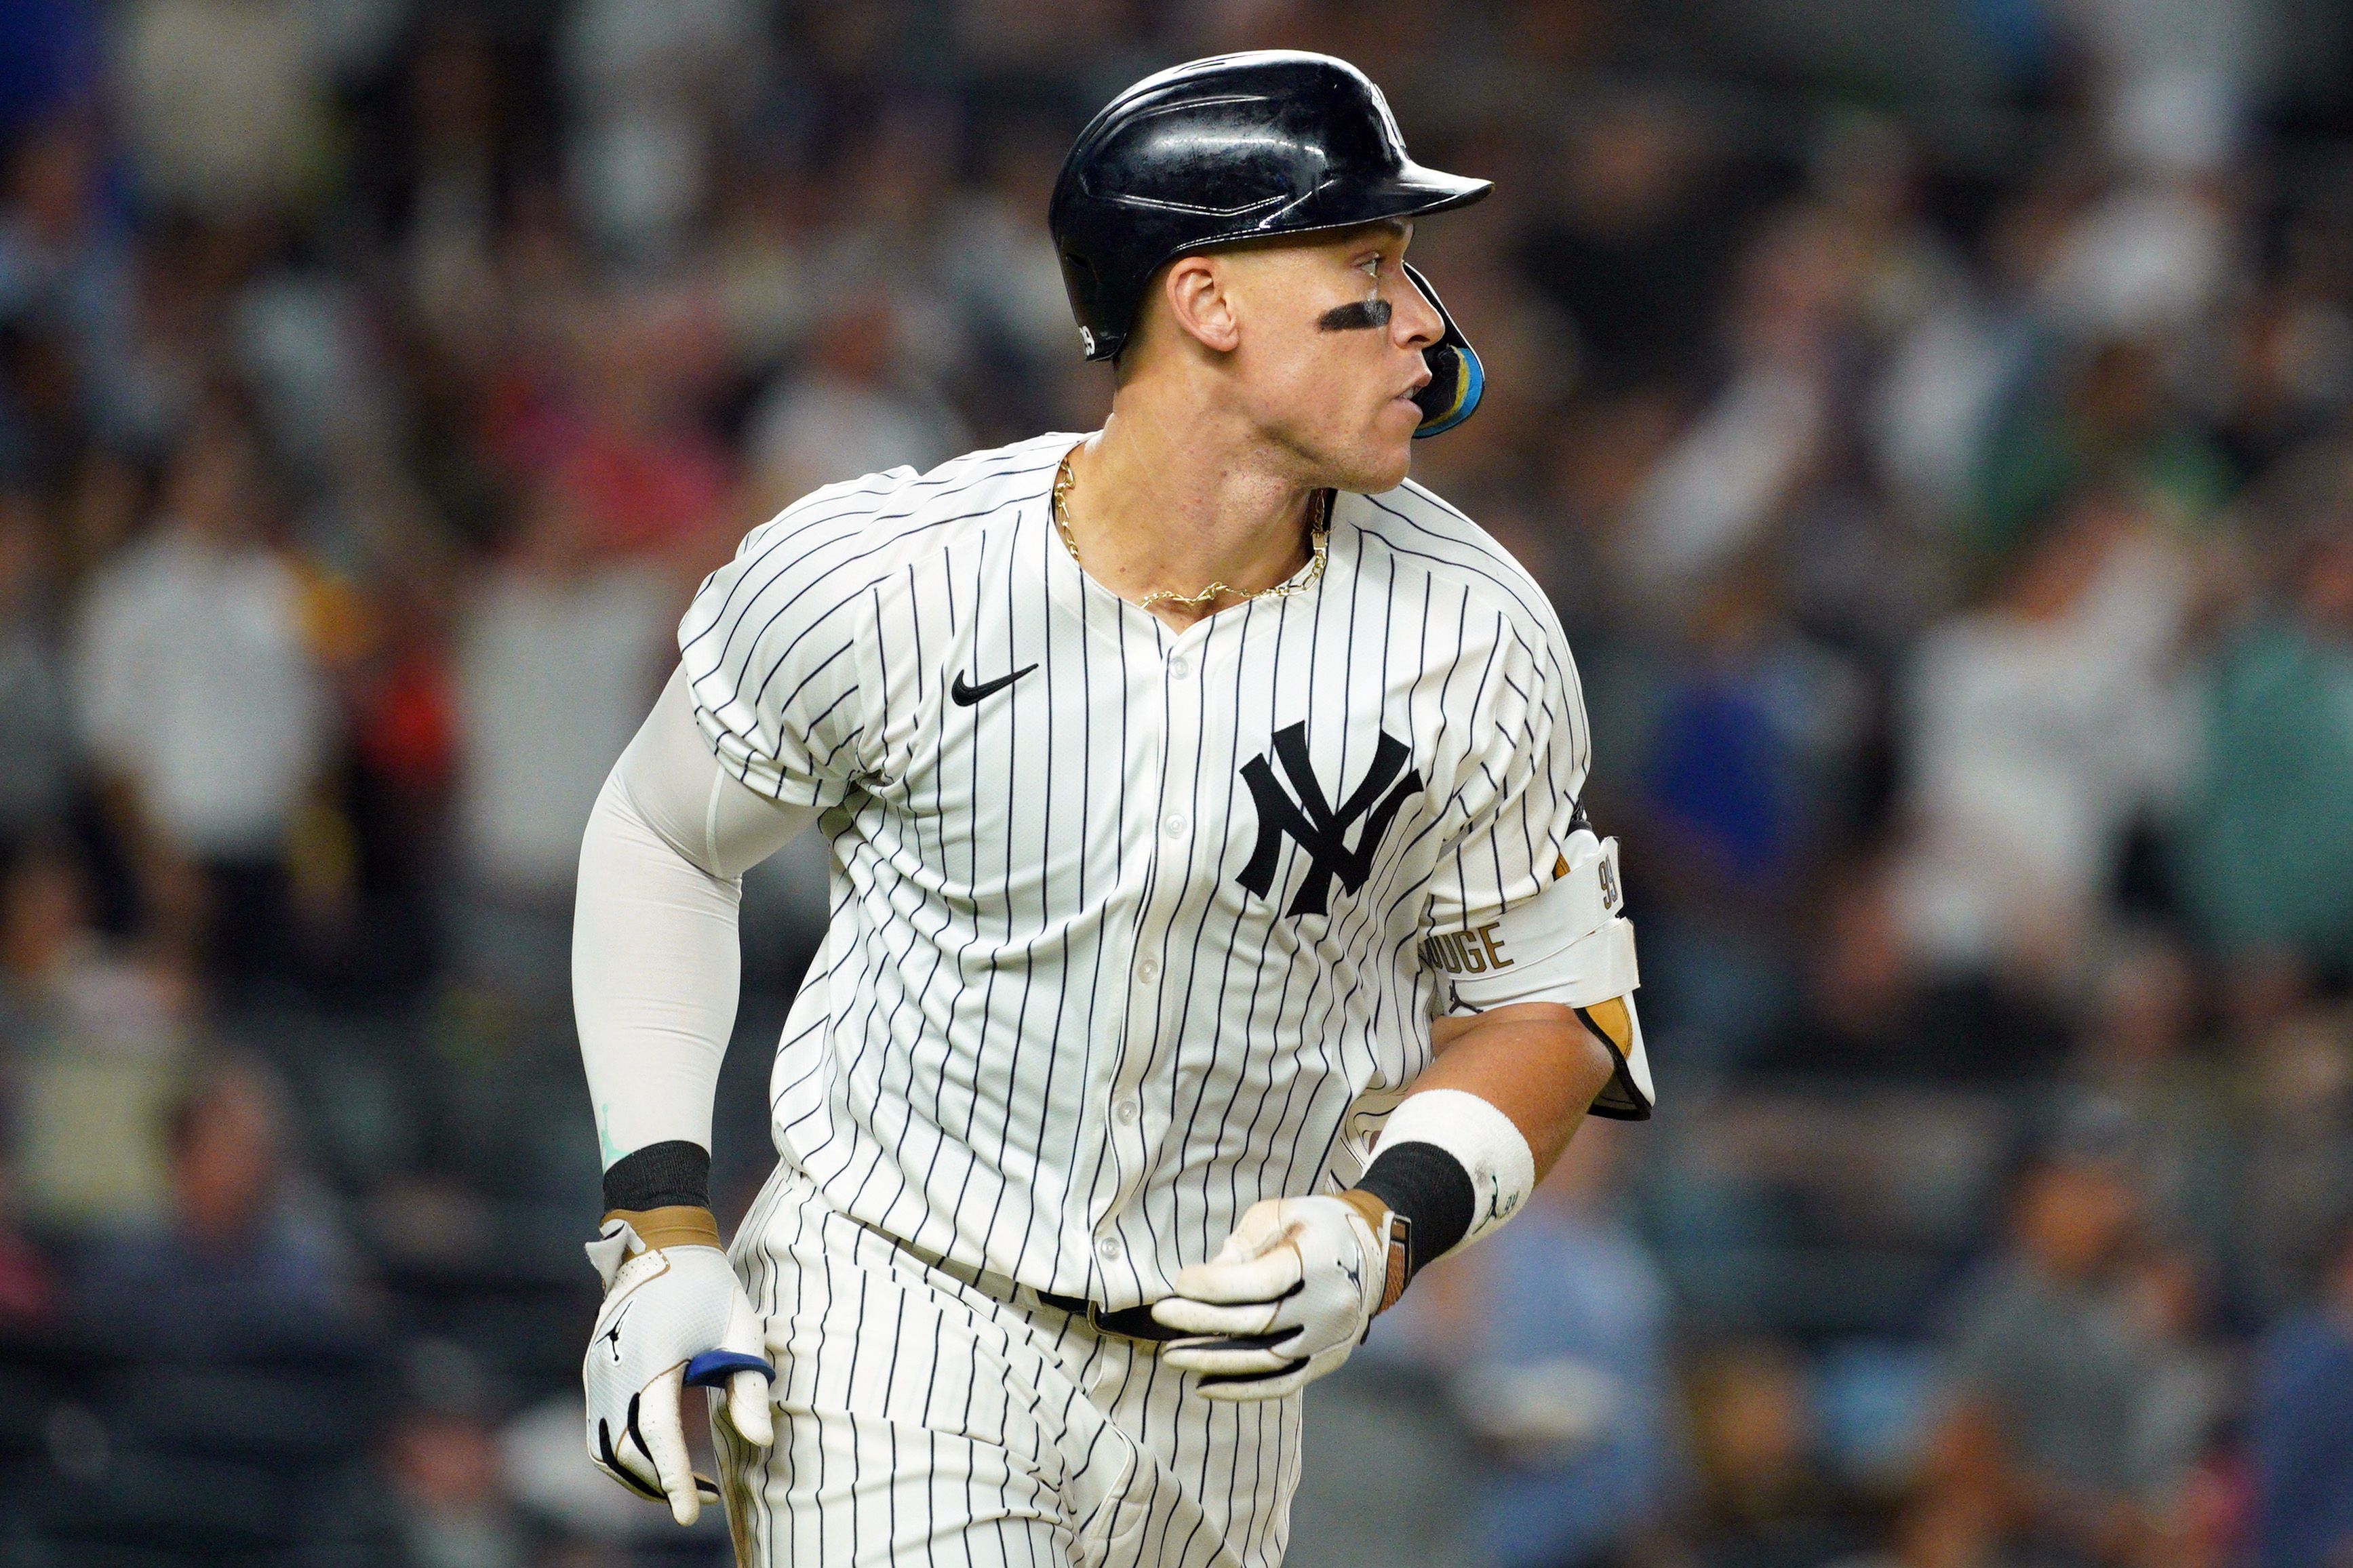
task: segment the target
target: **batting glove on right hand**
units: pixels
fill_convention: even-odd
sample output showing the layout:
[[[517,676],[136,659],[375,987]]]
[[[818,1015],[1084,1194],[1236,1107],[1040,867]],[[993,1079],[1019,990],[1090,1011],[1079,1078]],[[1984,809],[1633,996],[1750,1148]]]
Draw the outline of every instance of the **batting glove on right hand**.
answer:
[[[1251,1205],[1216,1258],[1181,1269],[1173,1282],[1178,1293],[1153,1304],[1153,1316],[1160,1324],[1200,1337],[1168,1341],[1161,1359],[1172,1366],[1203,1374],[1200,1393],[1211,1399],[1250,1401],[1283,1396],[1338,1367],[1348,1356],[1388,1297],[1388,1250],[1356,1203],[1333,1195],[1261,1201]]]
[[[717,1243],[716,1226],[706,1211],[672,1209],[648,1215],[612,1215],[587,1250],[607,1289],[584,1365],[587,1447],[592,1459],[612,1478],[649,1500],[667,1501],[679,1525],[695,1523],[702,1502],[719,1500],[717,1487],[691,1469],[680,1410],[686,1385],[726,1387],[726,1418],[746,1442],[764,1448],[774,1440],[768,1388],[775,1373],[765,1356],[760,1321]]]

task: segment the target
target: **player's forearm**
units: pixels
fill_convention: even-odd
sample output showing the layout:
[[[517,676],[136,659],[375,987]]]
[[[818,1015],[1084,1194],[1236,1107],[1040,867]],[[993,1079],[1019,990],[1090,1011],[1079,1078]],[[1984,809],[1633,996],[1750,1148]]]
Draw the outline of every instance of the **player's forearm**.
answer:
[[[737,924],[742,873],[781,847],[817,818],[812,807],[786,805],[747,789],[721,768],[700,731],[683,673],[676,670],[606,784],[584,838],[575,924],[574,989],[580,1039],[607,1166],[656,1144],[707,1161],[713,1092],[736,1011],[741,970]],[[671,1194],[678,1184],[656,1174],[650,1187]]]
[[[1421,1267],[1483,1236],[1513,1215],[1566,1146],[1576,1127],[1617,1069],[1617,1059],[1563,1002],[1504,1004],[1472,1017],[1441,1020],[1432,1042],[1442,1054],[1419,1078],[1385,1126],[1375,1158],[1346,1199],[1357,1205],[1388,1248],[1386,1306]]]
[[[580,1044],[606,1165],[649,1145],[681,1140],[710,1149],[712,1099],[738,1002],[740,955],[737,920],[741,884],[702,870],[667,844],[632,801],[617,769],[602,792],[584,838],[576,899],[573,955],[574,998]]]
[[[1541,1180],[1565,1150],[1590,1104],[1610,1079],[1615,1061],[1608,1048],[1588,1032],[1567,1005],[1552,1003],[1525,1003],[1504,1006],[1469,1017],[1441,1018],[1433,1024],[1433,1044],[1439,1058],[1413,1081],[1412,1093],[1448,1088],[1475,1095],[1507,1116],[1527,1143],[1537,1180]]]

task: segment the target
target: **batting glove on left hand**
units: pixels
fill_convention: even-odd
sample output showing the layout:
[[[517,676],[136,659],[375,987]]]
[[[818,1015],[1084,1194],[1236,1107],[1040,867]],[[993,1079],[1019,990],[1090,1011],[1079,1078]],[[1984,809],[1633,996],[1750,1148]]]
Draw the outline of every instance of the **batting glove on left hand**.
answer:
[[[1178,1293],[1154,1304],[1153,1316],[1166,1327],[1201,1337],[1170,1341],[1161,1354],[1166,1363],[1201,1374],[1204,1397],[1239,1402],[1282,1397],[1342,1365],[1388,1298],[1388,1249],[1357,1202],[1335,1196],[1311,1196],[1255,1203],[1213,1259],[1181,1269],[1173,1281]]]
[[[702,1502],[719,1500],[717,1486],[691,1470],[680,1409],[685,1385],[726,1387],[726,1417],[746,1443],[765,1447],[774,1440],[768,1390],[775,1373],[765,1356],[761,1323],[717,1242],[716,1226],[703,1210],[654,1210],[654,1215],[608,1216],[598,1238],[586,1248],[607,1287],[584,1365],[587,1446],[593,1460],[612,1478],[650,1500],[667,1501],[678,1524],[694,1524]],[[633,1221],[649,1226],[655,1244],[641,1237]]]

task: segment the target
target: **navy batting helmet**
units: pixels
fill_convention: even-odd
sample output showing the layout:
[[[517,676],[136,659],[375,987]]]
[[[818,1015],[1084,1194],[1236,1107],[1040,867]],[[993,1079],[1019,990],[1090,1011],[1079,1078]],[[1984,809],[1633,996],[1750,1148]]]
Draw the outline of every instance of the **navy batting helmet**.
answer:
[[[1295,51],[1258,51],[1200,59],[1153,75],[1119,95],[1082,131],[1060,170],[1048,219],[1088,359],[1113,359],[1128,342],[1147,281],[1161,266],[1180,255],[1238,241],[1411,217],[1472,203],[1491,192],[1492,184],[1425,168],[1409,159],[1393,116],[1377,88],[1355,67],[1331,57]],[[1419,269],[1407,273],[1444,320],[1443,340],[1425,353],[1433,378],[1417,397],[1424,416],[1416,436],[1433,435],[1467,418],[1479,400],[1484,377],[1477,358]]]

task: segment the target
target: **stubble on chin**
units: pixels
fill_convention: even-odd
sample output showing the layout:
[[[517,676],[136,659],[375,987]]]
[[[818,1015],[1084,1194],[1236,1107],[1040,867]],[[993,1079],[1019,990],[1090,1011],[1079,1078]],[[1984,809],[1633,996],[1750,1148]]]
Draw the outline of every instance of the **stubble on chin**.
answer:
[[[1346,472],[1327,481],[1333,488],[1345,492],[1371,495],[1384,493],[1397,488],[1409,473],[1409,456],[1399,460],[1370,459],[1349,465]]]

